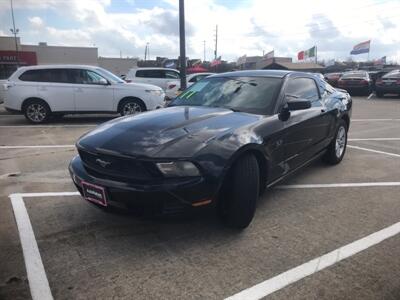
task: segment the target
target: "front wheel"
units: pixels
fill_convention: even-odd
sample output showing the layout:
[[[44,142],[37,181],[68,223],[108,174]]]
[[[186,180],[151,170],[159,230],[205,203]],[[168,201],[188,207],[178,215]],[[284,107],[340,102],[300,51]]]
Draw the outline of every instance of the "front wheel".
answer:
[[[133,115],[138,114],[145,111],[146,110],[144,106],[139,100],[133,99],[129,99],[123,101],[120,106],[119,112],[121,115],[122,116]]]
[[[218,213],[221,220],[230,227],[241,229],[246,228],[251,222],[254,216],[256,206],[256,202],[258,198],[260,189],[259,184],[259,169],[257,160],[253,154],[247,154],[235,163],[231,171],[227,176],[221,190],[218,206]]]
[[[327,149],[327,151],[323,157],[323,160],[328,163],[333,165],[341,162],[344,156],[346,150],[347,142],[347,125],[345,121],[341,119],[337,128],[336,132],[335,137],[329,145]]]
[[[36,123],[37,124],[46,122],[49,118],[51,113],[49,106],[44,101],[40,100],[32,100],[25,104],[23,110],[26,119],[32,123]]]

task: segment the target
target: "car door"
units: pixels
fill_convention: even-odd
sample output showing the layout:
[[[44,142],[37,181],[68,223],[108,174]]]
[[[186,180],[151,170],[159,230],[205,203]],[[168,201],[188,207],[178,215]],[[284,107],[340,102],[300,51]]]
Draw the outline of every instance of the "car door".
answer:
[[[163,88],[165,90],[167,87],[167,83],[171,81],[178,80],[180,80],[180,76],[178,72],[171,70],[162,70],[162,71],[164,74],[165,79],[163,79],[163,87],[160,88]]]
[[[89,111],[110,112],[114,110],[114,90],[113,85],[109,84],[108,80],[98,73],[91,70],[83,69],[71,69],[70,74],[71,78],[74,83],[74,89],[75,111]]]
[[[68,75],[65,69],[60,69],[56,68],[54,69],[50,69],[28,70],[20,76],[21,83],[24,84],[29,83],[30,84],[34,83],[38,93],[30,96],[38,97],[46,101],[50,106],[53,111],[74,111],[74,91],[68,79]]]
[[[289,170],[295,169],[309,160],[321,150],[321,144],[326,138],[330,124],[327,118],[325,118],[325,108],[321,100],[320,94],[314,79],[306,77],[297,77],[293,78],[289,78],[284,91],[284,103],[293,99],[302,99],[311,101],[311,107],[307,109],[301,110],[291,111],[288,119],[284,121],[283,148],[284,150],[285,162]]]
[[[158,86],[164,90],[166,89],[167,82],[165,78],[165,71],[160,69],[145,69],[147,70],[141,69],[143,70],[138,70],[136,73],[136,78],[135,82],[140,82],[148,84],[150,84]]]

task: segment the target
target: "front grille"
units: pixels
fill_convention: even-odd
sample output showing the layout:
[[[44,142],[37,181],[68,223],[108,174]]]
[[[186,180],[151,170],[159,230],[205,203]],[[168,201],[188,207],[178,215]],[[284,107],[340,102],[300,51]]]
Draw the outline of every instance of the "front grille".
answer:
[[[158,170],[151,163],[135,159],[136,158],[126,158],[103,154],[90,152],[80,149],[78,151],[83,163],[87,169],[89,173],[96,177],[100,177],[105,179],[126,180],[132,180],[141,182],[150,180],[161,176],[160,175]],[[102,162],[107,163],[102,165]]]

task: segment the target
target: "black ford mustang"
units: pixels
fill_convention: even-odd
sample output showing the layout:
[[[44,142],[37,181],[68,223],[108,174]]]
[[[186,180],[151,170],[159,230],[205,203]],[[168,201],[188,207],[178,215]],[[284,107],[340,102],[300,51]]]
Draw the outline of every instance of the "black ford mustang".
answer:
[[[79,153],[71,162],[69,169],[73,180],[83,197],[102,206],[119,205],[150,207],[164,213],[174,212],[183,207],[197,207],[214,203],[222,220],[228,225],[239,228],[248,226],[254,215],[257,197],[266,189],[321,155],[325,161],[331,164],[339,164],[345,153],[348,130],[350,123],[352,100],[348,94],[334,89],[327,83],[311,74],[287,71],[260,71],[233,72],[215,75],[204,79],[189,88],[173,101],[168,108],[113,120],[102,125],[80,138],[76,145]]]

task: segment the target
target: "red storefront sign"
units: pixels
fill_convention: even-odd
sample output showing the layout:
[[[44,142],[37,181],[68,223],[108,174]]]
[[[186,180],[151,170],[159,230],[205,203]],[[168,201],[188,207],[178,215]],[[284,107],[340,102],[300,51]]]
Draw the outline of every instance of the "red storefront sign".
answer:
[[[36,52],[24,51],[20,51],[18,52],[19,64],[22,65],[37,65],[37,59]],[[16,51],[0,51],[0,64],[17,64],[17,56]]]

